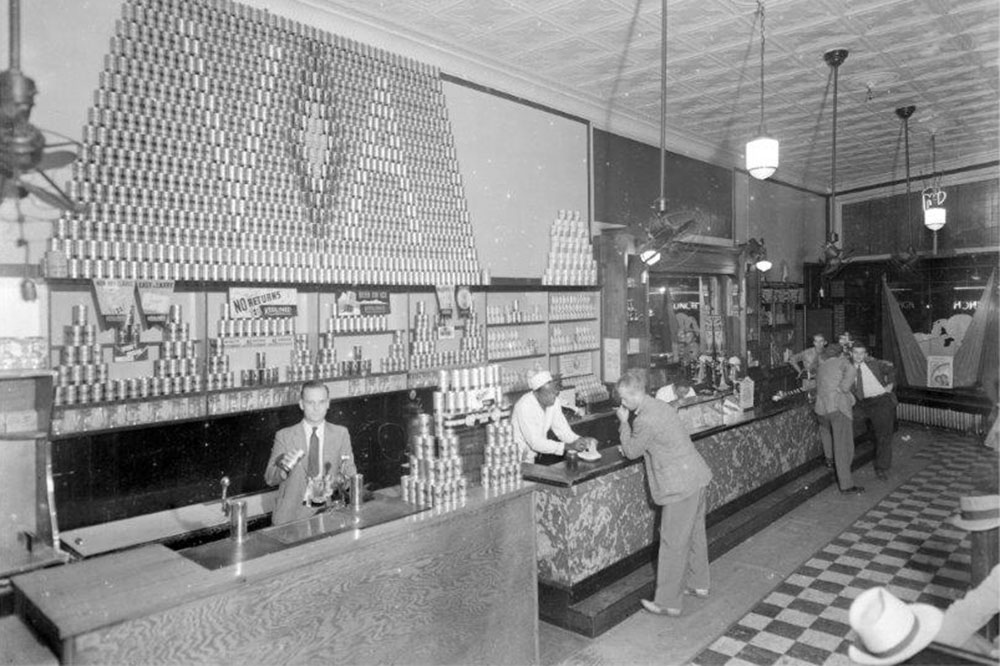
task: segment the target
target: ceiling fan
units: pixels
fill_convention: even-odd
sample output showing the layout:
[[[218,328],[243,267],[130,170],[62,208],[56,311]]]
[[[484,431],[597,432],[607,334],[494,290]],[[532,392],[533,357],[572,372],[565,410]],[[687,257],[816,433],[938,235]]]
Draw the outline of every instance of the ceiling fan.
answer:
[[[641,243],[638,252],[641,260],[648,265],[653,265],[660,260],[662,251],[672,249],[673,244],[692,231],[700,216],[697,211],[683,210],[669,213],[665,190],[666,182],[665,166],[666,158],[665,140],[666,136],[666,77],[667,55],[667,0],[661,0],[661,44],[660,111],[659,166],[659,196],[651,206],[653,214],[645,224],[640,225],[647,238]]]
[[[52,144],[47,143],[44,132],[30,123],[29,119],[37,90],[34,81],[23,74],[20,68],[20,0],[9,0],[9,29],[10,33],[9,68],[0,73],[0,203],[8,199],[18,201],[30,195],[49,205],[62,210],[75,210],[76,206],[45,171],[64,167],[76,160],[76,154],[69,150],[50,150],[69,145],[80,145],[71,140]],[[49,186],[43,187],[24,178],[28,175],[39,175]]]

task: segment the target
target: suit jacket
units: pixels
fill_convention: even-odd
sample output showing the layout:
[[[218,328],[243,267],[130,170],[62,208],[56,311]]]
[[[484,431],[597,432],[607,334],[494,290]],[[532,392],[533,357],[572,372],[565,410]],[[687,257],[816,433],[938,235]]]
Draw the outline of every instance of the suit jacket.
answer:
[[[894,386],[896,381],[896,373],[894,365],[890,362],[871,357],[867,357],[864,362],[878,382],[884,387],[890,384]],[[893,390],[888,393],[894,406],[898,400]],[[861,399],[857,392],[857,383],[855,382],[853,389],[857,398]]]
[[[686,431],[676,411],[671,405],[645,395],[636,410],[632,424],[622,423],[619,432],[623,454],[631,460],[643,455],[651,494],[654,503],[662,505],[682,500],[708,485],[712,478],[711,470],[698,452]]]
[[[816,401],[814,407],[815,414],[826,415],[839,412],[853,419],[853,406],[856,402],[853,391],[857,371],[849,359],[843,356],[836,356],[821,361],[816,372]]]
[[[282,472],[276,462],[283,454],[300,449],[308,454],[309,443],[303,425],[299,422],[276,433],[268,464],[265,473],[265,482],[270,486],[279,485],[274,511],[272,515],[272,524],[278,525],[310,517],[316,513],[315,508],[301,504],[307,486],[306,455],[301,459],[289,473],[286,479],[282,480],[281,476]],[[348,476],[355,474],[356,470],[348,429],[325,421],[323,453],[322,465],[330,464],[330,474],[335,476],[341,472]],[[347,456],[344,469],[341,469],[341,456]]]

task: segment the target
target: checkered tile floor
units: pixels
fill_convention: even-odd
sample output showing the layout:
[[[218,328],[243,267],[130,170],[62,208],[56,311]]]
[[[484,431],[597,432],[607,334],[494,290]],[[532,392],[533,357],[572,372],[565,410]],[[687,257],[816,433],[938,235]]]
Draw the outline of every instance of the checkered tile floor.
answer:
[[[805,563],[692,661],[701,666],[720,664],[851,664],[846,649],[856,637],[849,627],[848,610],[853,599],[866,588],[883,585],[903,601],[928,603],[943,609],[966,592],[969,583],[970,545],[967,533],[944,521],[957,510],[959,498],[973,489],[969,479],[986,464],[997,470],[997,456],[970,437],[941,432],[935,434],[935,444],[913,455],[932,458],[931,464],[881,501]]]

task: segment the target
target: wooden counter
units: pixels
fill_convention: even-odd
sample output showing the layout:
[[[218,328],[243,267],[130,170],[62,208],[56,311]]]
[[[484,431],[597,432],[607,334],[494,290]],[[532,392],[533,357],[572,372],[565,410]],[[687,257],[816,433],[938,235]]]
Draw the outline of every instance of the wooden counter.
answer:
[[[532,483],[504,495],[491,495],[474,488],[466,506],[449,512],[433,510],[390,522],[309,542],[212,572],[161,545],[148,546],[13,578],[18,613],[35,627],[65,663],[404,663],[535,663],[537,659],[537,594],[534,534],[524,526],[533,524]]]

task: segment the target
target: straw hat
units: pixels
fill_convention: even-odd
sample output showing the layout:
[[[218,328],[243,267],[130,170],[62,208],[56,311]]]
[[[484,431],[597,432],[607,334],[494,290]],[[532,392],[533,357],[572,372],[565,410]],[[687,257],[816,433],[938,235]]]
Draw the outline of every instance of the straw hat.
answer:
[[[983,531],[997,528],[1000,524],[1000,495],[965,496],[960,499],[960,513],[950,517],[948,522],[967,531]]]
[[[531,390],[534,391],[556,380],[549,371],[543,370],[536,373],[530,377],[528,383]]]
[[[850,625],[860,638],[863,646],[850,645],[848,652],[850,659],[859,664],[878,665],[888,665],[900,663],[911,657],[928,645],[938,633],[942,624],[943,612],[933,606],[917,603],[907,605],[883,587],[874,587],[863,592],[852,602],[849,613]]]

